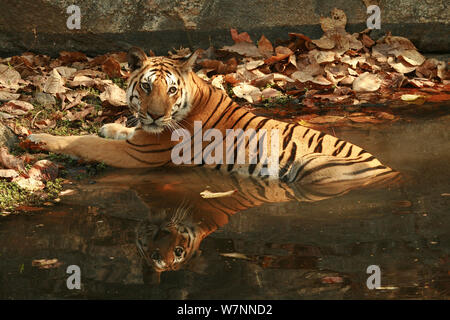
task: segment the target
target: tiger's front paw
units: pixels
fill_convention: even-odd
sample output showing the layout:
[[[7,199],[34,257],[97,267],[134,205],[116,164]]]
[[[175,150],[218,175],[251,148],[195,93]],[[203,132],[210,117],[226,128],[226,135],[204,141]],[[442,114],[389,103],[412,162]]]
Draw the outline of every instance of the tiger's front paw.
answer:
[[[133,136],[134,132],[134,128],[128,128],[120,124],[114,123],[110,123],[102,126],[99,131],[99,136],[103,137],[104,138],[118,140],[124,140],[129,139]]]
[[[56,152],[61,150],[63,142],[62,137],[52,135],[43,133],[41,134],[32,134],[28,136],[25,141],[25,146],[30,149],[46,150],[49,151]]]

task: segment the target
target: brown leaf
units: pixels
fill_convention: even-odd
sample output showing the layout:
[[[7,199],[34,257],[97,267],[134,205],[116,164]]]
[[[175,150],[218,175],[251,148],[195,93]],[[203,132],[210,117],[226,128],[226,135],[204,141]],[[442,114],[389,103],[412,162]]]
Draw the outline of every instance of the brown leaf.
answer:
[[[235,43],[239,43],[243,42],[252,43],[252,41],[248,33],[246,32],[245,32],[238,34],[237,30],[232,28],[230,30],[232,38],[235,42]]]
[[[381,84],[381,82],[377,75],[369,73],[370,72],[365,72],[357,77],[353,82],[353,90],[356,92],[373,92],[379,89]]]
[[[44,189],[45,187],[44,183],[40,181],[33,178],[27,178],[21,176],[14,178],[12,181],[19,185],[22,188],[31,191],[35,191]]]
[[[362,42],[364,45],[365,46],[369,48],[373,46],[375,43],[376,42],[372,40],[368,35],[364,34],[362,36]]]
[[[64,87],[64,81],[59,73],[58,73],[56,69],[53,69],[52,71],[45,82],[44,85],[43,91],[47,93],[55,94],[62,93],[66,92],[67,88]]]
[[[258,42],[258,49],[262,56],[267,58],[273,55],[273,51],[274,51],[273,47],[270,41],[269,41],[263,34]]]
[[[57,268],[61,266],[63,264],[57,260],[59,259],[38,259],[32,261],[32,267],[37,267],[40,269],[44,269]]]
[[[71,111],[67,111],[67,113],[64,117],[63,119],[66,119],[70,121],[83,120],[89,115],[94,114],[95,114],[95,107],[93,106],[88,106],[83,109],[83,110],[76,112],[72,113]]]
[[[258,88],[248,84],[242,83],[232,88],[234,93],[237,97],[246,99],[247,101],[251,103],[258,102],[261,100],[261,92]]]
[[[225,46],[221,49],[223,50],[231,52],[237,53],[243,56],[259,58],[260,56],[261,58],[261,54],[257,47],[253,44],[246,42],[241,42],[237,43],[232,46]]]
[[[0,102],[10,101],[11,100],[15,100],[19,98],[20,96],[20,94],[17,94],[6,91],[0,90]]]
[[[16,170],[12,169],[0,169],[0,178],[4,178],[8,179],[10,178],[14,178],[18,176],[19,176],[19,174]]]
[[[6,65],[0,64],[0,85],[1,85],[8,88],[12,88],[16,87],[21,79],[21,75],[15,69],[11,67]]]
[[[0,166],[1,166],[8,169],[14,169],[20,171],[24,171],[25,169],[23,160],[12,155],[11,155],[6,147],[1,147],[0,150]]]
[[[70,78],[73,74],[77,72],[77,70],[78,69],[69,67],[63,66],[58,67],[54,68],[59,74],[62,78],[63,77],[67,79]]]
[[[413,66],[409,64],[406,62],[399,60],[401,61],[395,61],[395,58],[391,57],[388,57],[387,61],[390,66],[395,70],[400,73],[404,74],[412,72],[416,69],[416,66]]]
[[[125,91],[116,85],[112,84],[107,86],[104,92],[100,94],[100,98],[102,102],[105,101],[114,106],[126,106],[127,104],[126,95]]]
[[[114,78],[119,78],[123,76],[123,75],[120,64],[117,60],[111,57],[109,57],[102,65],[102,71],[106,73],[109,77]]]
[[[293,53],[289,48],[281,46],[277,46],[279,47],[276,47],[275,52],[276,55],[269,58],[264,61],[265,64],[270,65],[274,64],[274,63],[282,60],[287,58],[293,54]]]
[[[281,95],[282,93],[279,91],[273,88],[266,88],[260,93],[262,94],[262,98],[265,99],[276,97]]]
[[[52,162],[48,160],[41,160],[34,163],[34,164],[29,170],[27,174],[31,178],[36,179],[34,180],[45,181],[43,182],[55,180],[58,176],[58,166]]]
[[[13,115],[24,115],[28,113],[30,111],[34,109],[33,105],[27,102],[18,100],[12,100],[0,106],[0,111],[6,112]]]
[[[60,52],[59,60],[64,64],[70,64],[74,62],[82,62],[87,61],[87,58],[85,54],[81,52],[71,52],[64,51]]]
[[[343,278],[339,276],[325,276],[327,277],[323,277],[321,280],[322,283],[331,284],[341,283],[343,282]]]

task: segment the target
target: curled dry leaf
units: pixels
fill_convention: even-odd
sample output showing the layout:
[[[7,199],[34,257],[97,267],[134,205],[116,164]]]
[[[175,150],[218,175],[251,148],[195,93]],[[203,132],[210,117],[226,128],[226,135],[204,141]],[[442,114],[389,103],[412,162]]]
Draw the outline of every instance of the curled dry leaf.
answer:
[[[225,197],[230,196],[236,192],[236,190],[232,190],[224,192],[212,192],[208,190],[205,190],[199,194],[203,197],[201,198],[214,198]]]
[[[34,109],[33,105],[27,102],[18,100],[12,100],[0,106],[0,111],[2,111],[8,113],[12,115],[24,115],[28,113],[32,110]]]
[[[398,55],[398,57],[402,58],[403,60],[413,66],[417,66],[422,65],[425,61],[426,60],[424,56],[420,54],[417,50],[402,50]]]
[[[270,41],[269,41],[263,34],[258,42],[258,49],[262,56],[267,58],[273,55],[273,51],[274,51],[273,47]]]
[[[58,176],[58,166],[52,162],[48,160],[41,160],[34,163],[34,164],[28,171],[28,176],[36,180],[43,181],[51,181],[57,178]]]
[[[12,181],[16,183],[20,187],[29,191],[36,191],[44,189],[45,187],[44,183],[40,181],[33,178],[27,178],[21,176],[14,178]]]
[[[53,69],[52,71],[45,81],[43,91],[47,93],[54,94],[62,93],[66,92],[67,88],[64,87],[64,81],[61,76],[56,69]]]
[[[321,280],[322,283],[331,284],[341,283],[343,282],[343,278],[339,276],[325,276],[327,277],[323,277]]]
[[[241,83],[234,87],[233,86],[233,91],[236,96],[240,98],[246,99],[247,101],[251,103],[258,102],[261,100],[261,93],[260,89],[251,85],[245,83]]]
[[[53,69],[56,70],[62,78],[63,77],[67,79],[71,77],[76,71],[77,73],[77,69],[75,68],[68,67],[64,66],[60,66]]]
[[[426,98],[422,95],[408,94],[404,94],[401,96],[401,100],[404,101],[414,101],[420,98]]]
[[[112,78],[119,78],[123,76],[120,63],[115,59],[113,57],[109,57],[102,65],[102,71]]]
[[[127,104],[125,91],[116,85],[112,84],[107,86],[104,92],[100,94],[100,98],[102,102],[105,101],[114,106],[126,106]]]
[[[252,57],[258,58],[262,56],[260,52],[256,46],[254,44],[246,42],[241,42],[237,43],[232,46],[225,46],[221,49],[223,50],[231,52],[237,53],[243,56]]]
[[[19,174],[16,170],[12,169],[0,169],[0,178],[4,178],[8,179],[18,177],[19,175]]]
[[[279,46],[275,49],[275,53],[276,55],[264,60],[264,63],[268,65],[274,64],[274,63],[285,59],[292,55],[293,53],[289,48],[281,46]]]
[[[238,34],[238,31],[235,29],[231,28],[230,30],[232,38],[235,42],[236,43],[245,42],[249,43],[253,43],[248,33],[246,32],[245,32]]]
[[[238,259],[251,260],[251,258],[250,258],[244,254],[235,252],[233,253],[220,253],[221,256],[231,258]]]
[[[211,85],[213,85],[215,87],[224,91],[226,91],[224,87],[223,86],[224,81],[224,76],[222,75],[218,75],[212,80]]]
[[[20,94],[13,93],[6,91],[0,90],[0,102],[6,102],[11,100],[15,100],[19,98],[20,96]]]
[[[64,51],[60,52],[59,60],[64,64],[70,64],[76,62],[83,62],[87,61],[87,58],[85,54],[81,52],[73,52]]]
[[[379,78],[378,78],[376,74],[372,74],[368,72],[365,72],[357,77],[353,82],[353,90],[356,92],[372,92],[376,91],[380,88],[381,84],[381,82]]]
[[[276,97],[281,95],[282,93],[279,91],[273,88],[266,88],[260,93],[262,94],[262,98],[265,99]]]
[[[58,259],[54,258],[56,259],[41,259],[33,260],[32,263],[32,267],[37,267],[40,269],[45,269],[56,268],[62,265],[62,263],[58,261]]]
[[[1,85],[8,88],[8,87],[12,88],[16,87],[21,79],[21,75],[14,68],[7,65],[0,64],[0,85]]]
[[[404,74],[412,72],[416,69],[416,66],[412,66],[407,63],[402,61],[398,62],[395,61],[395,58],[391,57],[390,56],[387,60],[388,64],[395,70],[400,73]]]

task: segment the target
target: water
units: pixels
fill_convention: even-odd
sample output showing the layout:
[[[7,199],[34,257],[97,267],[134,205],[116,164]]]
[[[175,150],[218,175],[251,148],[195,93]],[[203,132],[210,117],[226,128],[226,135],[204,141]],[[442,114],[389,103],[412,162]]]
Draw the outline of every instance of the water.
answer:
[[[384,163],[404,174],[405,178],[401,184],[363,188],[359,186],[334,186],[322,190],[276,184],[267,185],[248,179],[227,176],[213,171],[186,169],[162,169],[138,171],[109,169],[106,173],[95,178],[96,184],[82,183],[73,185],[74,194],[63,197],[60,204],[39,212],[5,217],[0,220],[0,299],[35,298],[230,299],[346,299],[417,298],[433,299],[450,297],[449,255],[450,162],[449,115],[431,119],[404,121],[391,124],[334,129],[336,135],[361,146],[379,158]],[[200,244],[201,253],[180,270],[160,273],[160,284],[139,255],[135,242],[136,231],[149,216],[153,217],[159,209],[183,204],[190,203],[194,223],[222,226],[219,230],[211,233]],[[66,267],[77,264],[81,269],[82,290],[68,290],[66,286]],[[225,191],[236,189],[242,200],[238,204],[232,197],[209,200],[202,199],[199,193],[207,188],[212,191]],[[368,290],[366,268],[375,264],[381,268],[381,289]],[[57,258],[61,265],[48,269],[32,267],[32,260]],[[355,189],[343,195],[332,197],[318,196],[316,192],[332,194],[348,189]],[[318,201],[305,201],[313,193]]]

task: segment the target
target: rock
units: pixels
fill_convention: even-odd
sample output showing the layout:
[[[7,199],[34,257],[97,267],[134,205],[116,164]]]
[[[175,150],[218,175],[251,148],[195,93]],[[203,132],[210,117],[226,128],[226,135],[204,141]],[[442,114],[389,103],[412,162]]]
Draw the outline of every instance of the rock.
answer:
[[[14,145],[18,143],[18,139],[17,137],[12,130],[7,127],[1,123],[0,124],[0,147],[5,146],[11,149]]]
[[[33,98],[32,102],[43,106],[48,105],[54,105],[56,104],[56,100],[54,96],[50,94],[42,92],[34,92],[33,94]]]
[[[75,1],[81,12],[81,29],[70,30],[66,24],[70,14],[66,13],[67,8],[73,2],[56,0],[15,0],[13,5],[7,1],[0,2],[0,56],[21,53],[27,48],[32,48],[34,52],[56,55],[61,51],[81,51],[91,55],[124,50],[133,45],[142,46],[146,51],[151,49],[158,54],[165,54],[174,48],[195,46],[205,48],[211,43],[217,48],[232,44],[230,26],[235,28],[240,32],[247,31],[253,40],[260,38],[263,33],[271,41],[287,37],[287,30],[306,34],[313,39],[319,39],[323,33],[320,27],[320,16],[329,16],[331,10],[335,7],[344,11],[348,18],[347,29],[351,32],[364,30],[368,18],[366,4],[372,1],[278,0],[243,1],[235,0],[150,0],[146,1],[112,0],[99,1],[85,0]],[[448,22],[450,18],[450,12],[447,8],[447,0],[430,0],[424,1],[405,0],[401,1],[378,1],[382,13],[381,30],[374,30],[370,36],[374,40],[391,30],[394,35],[408,37],[421,52],[448,52],[450,48],[450,39],[448,35]]]

